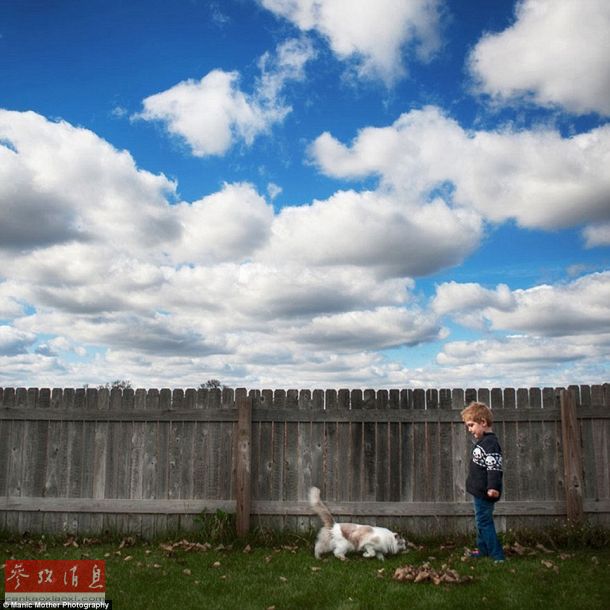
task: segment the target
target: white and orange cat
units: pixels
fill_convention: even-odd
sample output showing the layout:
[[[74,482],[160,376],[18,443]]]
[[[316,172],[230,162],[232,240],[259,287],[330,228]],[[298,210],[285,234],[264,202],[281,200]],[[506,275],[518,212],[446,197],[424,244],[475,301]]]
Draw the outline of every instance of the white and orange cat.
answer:
[[[336,523],[327,506],[320,500],[320,490],[316,487],[311,487],[309,493],[309,502],[311,507],[318,514],[324,526],[319,531],[314,551],[318,560],[324,553],[333,552],[336,557],[342,560],[346,559],[345,555],[349,552],[363,552],[363,557],[371,558],[376,557],[382,561],[385,554],[395,554],[406,549],[406,542],[402,537],[386,528],[352,523]]]

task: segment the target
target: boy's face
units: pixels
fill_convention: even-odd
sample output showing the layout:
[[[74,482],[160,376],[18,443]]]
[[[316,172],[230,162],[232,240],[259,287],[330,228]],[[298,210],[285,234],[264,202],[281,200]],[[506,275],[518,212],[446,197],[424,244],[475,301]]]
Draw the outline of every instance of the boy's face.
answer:
[[[482,438],[484,434],[489,428],[486,421],[481,422],[477,422],[473,420],[466,420],[465,425],[469,433],[471,433],[477,441]]]

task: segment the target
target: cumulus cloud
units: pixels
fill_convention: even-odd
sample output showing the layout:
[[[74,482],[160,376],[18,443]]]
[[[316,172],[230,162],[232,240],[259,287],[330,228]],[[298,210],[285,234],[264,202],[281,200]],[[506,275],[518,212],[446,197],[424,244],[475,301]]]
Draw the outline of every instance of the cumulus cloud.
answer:
[[[489,366],[522,364],[531,366],[533,364],[539,365],[546,362],[547,366],[562,362],[583,359],[591,355],[591,345],[584,343],[570,344],[565,342],[547,338],[516,336],[503,339],[497,339],[470,341],[456,341],[446,343],[437,357],[437,362],[442,365],[461,366],[477,364],[481,364]]]
[[[553,286],[541,285],[525,290],[514,291],[517,306],[508,310],[489,309],[487,315],[494,329],[513,329],[546,336],[562,336],[592,333],[596,331],[610,332],[610,272],[603,272],[582,277],[570,283]]]
[[[377,350],[431,341],[439,338],[441,330],[435,317],[414,309],[409,311],[403,308],[389,307],[381,307],[374,310],[344,312],[332,315],[314,317],[309,324],[297,331],[298,341],[324,349],[342,351],[346,349]]]
[[[458,263],[477,246],[482,235],[481,214],[458,198],[458,186],[446,189],[447,174],[435,166],[426,174],[424,160],[443,152],[436,140],[476,139],[441,114],[428,109],[403,118],[411,140],[396,126],[369,131],[350,148],[328,138],[335,151],[324,162],[326,167],[351,178],[377,173],[381,178],[377,190],[340,191],[327,199],[277,212],[250,183],[232,183],[193,202],[176,202],[176,185],[162,175],[152,175],[138,168],[129,154],[117,150],[90,132],[31,113],[0,113],[0,141],[14,171],[24,176],[20,189],[41,211],[49,200],[57,203],[57,214],[74,219],[70,236],[54,230],[51,239],[22,234],[9,248],[0,242],[0,317],[0,378],[12,384],[31,382],[102,383],[117,377],[151,385],[166,385],[168,377],[193,386],[213,376],[228,384],[314,386],[320,383],[389,386],[462,381],[478,364],[457,364],[450,347],[440,359],[437,371],[424,371],[383,355],[385,350],[445,339],[444,319],[535,337],[578,336],[586,346],[610,318],[607,274],[587,275],[569,284],[514,290],[502,285],[490,289],[476,284],[442,283],[430,304],[415,294],[415,277]],[[14,193],[0,180],[0,208],[11,209]],[[570,362],[580,363],[576,339]],[[604,342],[597,340],[595,354],[604,354]],[[437,129],[435,137],[416,139]]]
[[[591,225],[585,228],[583,232],[587,247],[606,246],[610,246],[610,223],[604,223],[597,225]]]
[[[433,304],[439,313],[450,313],[458,316],[462,315],[479,316],[487,320],[493,330],[501,330],[550,337],[587,335],[596,331],[610,333],[610,272],[602,272],[584,276],[568,283],[553,285],[540,285],[527,289],[508,291],[506,286],[500,285],[493,291],[484,289],[476,284],[458,284],[453,282],[439,285]]]
[[[150,244],[157,246],[177,235],[179,227],[170,217],[166,199],[175,193],[175,185],[163,175],[154,175],[138,168],[130,154],[116,149],[90,131],[62,122],[52,122],[33,112],[15,112],[0,109],[0,157],[5,163],[0,163],[0,203],[3,213],[0,219],[0,249],[24,250],[76,241],[83,243],[95,241],[112,226],[111,238],[118,247],[129,241],[145,249]]]
[[[440,198],[423,205],[417,199],[394,192],[354,191],[341,191],[324,201],[316,201],[310,206],[283,208],[274,223],[268,247],[260,253],[261,260],[291,260],[306,265],[349,265],[374,268],[380,277],[418,276],[460,262],[477,246],[482,230],[479,216],[465,209],[450,208]],[[311,240],[315,235],[315,247]]]
[[[340,142],[327,132],[317,138],[310,148],[311,158],[325,174],[335,177],[352,179],[378,175],[382,187],[398,192],[415,192],[421,197],[440,191],[455,204],[476,210],[490,221],[497,222],[513,219],[524,227],[548,230],[609,220],[610,176],[605,168],[610,164],[610,126],[606,125],[571,137],[564,137],[553,129],[482,131],[468,132],[436,107],[427,107],[403,114],[389,127],[363,129],[349,146]]]
[[[501,310],[511,309],[515,303],[515,299],[507,285],[501,284],[494,290],[489,290],[475,283],[460,283],[452,281],[438,286],[432,304],[435,311],[442,315],[455,311],[469,310],[475,308],[494,307]]]
[[[480,90],[503,102],[508,102],[525,97],[542,106],[560,106],[571,112],[579,114],[594,112],[608,116],[610,111],[610,5],[606,0],[522,0],[517,3],[515,23],[501,33],[486,33],[473,50],[468,64]]]
[[[36,335],[26,332],[21,331],[11,326],[5,325],[0,325],[0,355],[5,356],[14,356],[20,354],[26,353],[28,348],[34,344],[36,340]]]
[[[406,48],[413,51],[419,60],[429,60],[440,46],[440,2],[436,0],[382,0],[372,3],[366,0],[259,0],[263,6],[277,15],[287,19],[303,31],[315,30],[327,40],[334,54],[341,60],[350,60],[354,62],[361,77],[380,78],[389,84],[406,73],[402,60],[402,51]]]
[[[181,242],[172,249],[172,257],[176,262],[193,263],[212,263],[230,260],[238,260],[246,258],[267,241],[273,220],[273,208],[248,184],[225,184],[221,191],[192,203],[181,203],[175,210],[182,226]]]
[[[282,121],[292,109],[280,98],[283,89],[288,80],[302,80],[304,76],[304,66],[314,55],[313,48],[307,40],[288,40],[277,47],[276,55],[264,54],[259,63],[261,74],[251,95],[240,90],[240,74],[235,71],[228,72],[218,69],[212,71],[199,80],[190,79],[179,83],[169,89],[143,99],[143,111],[133,116],[138,119],[163,122],[170,133],[184,139],[195,156],[201,157],[225,154],[236,141],[242,141],[249,145],[261,134],[268,133],[273,125]]]

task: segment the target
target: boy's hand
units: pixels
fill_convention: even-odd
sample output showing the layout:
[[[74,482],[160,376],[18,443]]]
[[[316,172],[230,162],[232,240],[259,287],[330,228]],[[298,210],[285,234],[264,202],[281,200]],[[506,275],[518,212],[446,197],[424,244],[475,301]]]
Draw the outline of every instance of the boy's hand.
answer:
[[[494,498],[498,498],[500,496],[500,492],[498,490],[492,489],[488,489],[487,492],[488,497]]]

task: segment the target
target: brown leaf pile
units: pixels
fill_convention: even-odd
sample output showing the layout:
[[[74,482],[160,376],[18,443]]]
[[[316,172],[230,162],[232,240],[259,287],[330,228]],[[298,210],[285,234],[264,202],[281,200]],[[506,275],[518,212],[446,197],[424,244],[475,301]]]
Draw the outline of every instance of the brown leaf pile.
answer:
[[[191,542],[185,539],[181,540],[181,541],[173,543],[162,543],[159,545],[161,549],[165,550],[166,552],[171,553],[178,549],[186,551],[200,551],[205,552],[211,549],[212,547],[209,543],[205,543]]]
[[[456,570],[449,568],[445,563],[439,570],[433,569],[429,563],[426,562],[419,566],[411,565],[406,565],[395,570],[393,577],[394,580],[418,583],[423,582],[431,582],[435,585],[448,584],[459,584],[472,581],[473,576],[460,576]]]

